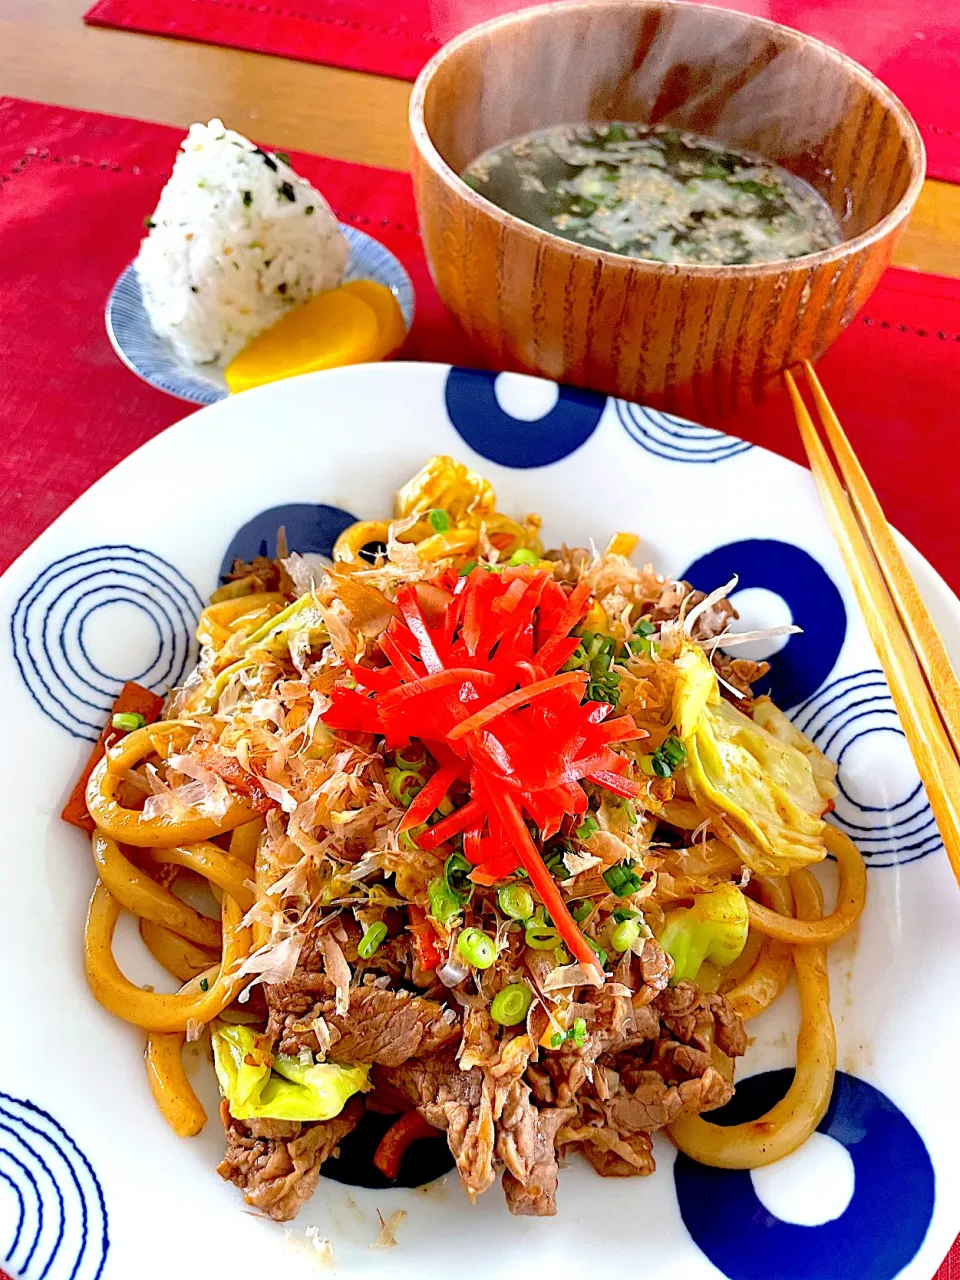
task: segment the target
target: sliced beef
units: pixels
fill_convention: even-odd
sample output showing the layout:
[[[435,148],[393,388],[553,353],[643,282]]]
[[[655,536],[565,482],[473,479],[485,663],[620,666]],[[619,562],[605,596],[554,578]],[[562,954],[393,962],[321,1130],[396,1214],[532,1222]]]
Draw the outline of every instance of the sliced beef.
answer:
[[[476,1067],[461,1071],[452,1046],[438,1052],[408,1060],[401,1065],[378,1070],[377,1077],[417,1108],[428,1122],[447,1132],[448,1144],[455,1159],[462,1184],[472,1200],[487,1189],[495,1179],[493,1163],[495,1137],[492,1090],[482,1071]]]
[[[712,664],[725,685],[721,683],[721,692],[726,694],[730,691],[724,686],[731,686],[742,696],[729,698],[731,702],[748,715],[751,711],[754,700],[751,687],[770,671],[770,664],[765,661],[756,661],[740,657],[733,657],[718,648],[712,653]]]
[[[278,1221],[291,1220],[314,1192],[322,1163],[333,1154],[341,1141],[356,1125],[363,1111],[363,1103],[358,1096],[349,1100],[340,1114],[331,1120],[307,1125],[273,1120],[239,1121],[233,1118],[225,1101],[220,1108],[227,1139],[226,1155],[218,1167],[221,1177],[234,1183],[243,1192],[246,1202]]]
[[[432,1054],[442,1046],[459,1038],[460,1024],[440,1004],[424,997],[367,986],[351,989],[349,1007],[345,1013],[337,1013],[332,986],[324,974],[309,971],[299,972],[288,982],[266,987],[266,998],[270,1012],[267,1033],[273,1037],[280,1052],[294,1057],[304,1048],[316,1054],[321,1049],[312,1022],[320,1016],[325,1020],[332,1040],[326,1055],[330,1061],[352,1063],[379,1063],[385,1066],[397,1066],[412,1057]]]
[[[730,1057],[742,1054],[747,1043],[741,1020],[719,994],[701,992],[693,982],[683,981],[661,993],[650,1008],[657,1013],[660,1025],[658,1038],[638,1046],[629,1046],[604,1057],[603,1064],[616,1071],[620,1084],[613,1096],[603,1104],[610,1125],[622,1135],[640,1131],[651,1132],[671,1124],[681,1112],[696,1114],[722,1106],[733,1095],[733,1085],[715,1065],[711,1046],[715,1045]]]
[[[502,1181],[507,1204],[511,1214],[527,1216],[553,1216],[556,1212],[556,1195],[558,1176],[556,1140],[559,1129],[576,1114],[575,1108],[549,1108],[537,1111],[529,1101],[529,1089],[516,1081],[510,1091],[512,1096],[509,1110],[504,1108],[504,1119],[498,1127],[497,1153],[506,1163]],[[512,1160],[507,1162],[507,1152]]]
[[[647,1176],[655,1170],[651,1139],[646,1132],[638,1131],[621,1134],[607,1124],[600,1122],[587,1123],[577,1122],[563,1126],[558,1135],[558,1142],[562,1148],[573,1145],[588,1161],[599,1175],[609,1177]]]

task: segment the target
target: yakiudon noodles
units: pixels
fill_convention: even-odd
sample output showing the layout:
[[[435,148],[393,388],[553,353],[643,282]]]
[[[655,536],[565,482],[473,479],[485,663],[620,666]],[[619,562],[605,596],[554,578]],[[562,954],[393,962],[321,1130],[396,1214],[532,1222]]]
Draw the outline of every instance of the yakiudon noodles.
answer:
[[[85,932],[86,975],[102,1006],[145,1031],[147,1076],[156,1104],[178,1135],[196,1135],[207,1119],[182,1065],[183,1042],[210,1033],[227,1144],[220,1171],[252,1205],[280,1221],[292,1217],[315,1190],[323,1161],[337,1152],[367,1110],[393,1117],[373,1161],[391,1179],[420,1139],[444,1132],[466,1193],[475,1199],[499,1173],[513,1213],[554,1214],[559,1162],[579,1152],[605,1177],[652,1173],[652,1133],[663,1129],[681,1151],[704,1163],[747,1170],[788,1155],[815,1130],[830,1100],[836,1057],[825,948],[852,928],[866,900],[863,862],[851,842],[825,820],[836,794],[835,769],[768,699],[751,693],[766,664],[731,657],[733,606],[632,562],[637,537],[618,533],[604,551],[542,549],[538,519],[501,516],[489,483],[449,457],[435,457],[398,493],[393,519],[350,526],[323,567],[279,547],[277,558],[236,565],[199,620],[199,665],[163,702],[128,686],[84,787],[64,815],[91,831],[97,879]],[[701,1116],[732,1097],[735,1059],[746,1050],[744,1025],[777,999],[795,972],[801,1005],[795,1078],[784,1099],[756,1122],[723,1127]],[[144,944],[182,986],[171,995],[136,986],[119,971],[111,946],[122,908],[137,915]],[[173,890],[199,876],[219,901],[220,921],[198,912]],[[839,866],[837,901],[828,915],[811,867],[831,852]]]

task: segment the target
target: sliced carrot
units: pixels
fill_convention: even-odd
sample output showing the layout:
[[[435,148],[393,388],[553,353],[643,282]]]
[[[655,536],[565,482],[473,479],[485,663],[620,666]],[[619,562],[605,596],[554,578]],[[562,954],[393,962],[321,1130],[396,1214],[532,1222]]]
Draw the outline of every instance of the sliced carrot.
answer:
[[[440,1131],[423,1118],[418,1111],[409,1111],[398,1119],[385,1133],[374,1153],[373,1163],[391,1182],[398,1177],[403,1158],[410,1146],[416,1141],[426,1138],[439,1136]]]
[[[429,971],[435,970],[440,962],[440,954],[436,944],[436,933],[426,916],[425,909],[415,904],[411,904],[408,909],[411,930],[413,934],[418,961],[422,969]]]
[[[61,819],[89,833],[93,832],[95,825],[87,810],[85,795],[90,776],[104,754],[107,746],[125,735],[123,730],[114,729],[112,722],[115,714],[130,713],[142,715],[147,723],[154,723],[159,717],[164,699],[150,690],[133,682],[126,682],[114,704],[107,722],[96,743],[61,813]]]

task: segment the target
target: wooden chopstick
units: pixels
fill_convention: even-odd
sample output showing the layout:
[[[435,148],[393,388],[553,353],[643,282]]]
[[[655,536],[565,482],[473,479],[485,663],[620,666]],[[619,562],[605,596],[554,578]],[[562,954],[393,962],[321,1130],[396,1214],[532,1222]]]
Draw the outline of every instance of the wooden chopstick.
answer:
[[[954,873],[960,883],[960,763],[951,741],[873,553],[790,372],[784,375],[814,478],[872,640],[887,679],[902,726],[934,814]]]
[[[923,669],[941,718],[952,740],[955,754],[960,758],[960,682],[925,603],[894,539],[879,502],[845,433],[809,361],[804,368],[817,405],[822,423],[846,485],[847,493],[876,559],[910,641]]]

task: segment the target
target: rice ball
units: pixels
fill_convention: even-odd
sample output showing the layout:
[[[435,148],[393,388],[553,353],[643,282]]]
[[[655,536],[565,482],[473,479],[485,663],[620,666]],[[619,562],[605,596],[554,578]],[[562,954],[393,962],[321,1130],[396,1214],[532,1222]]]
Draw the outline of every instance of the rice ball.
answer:
[[[214,118],[208,125],[193,124],[183,142],[170,178],[164,188],[134,264],[152,331],[170,342],[179,356],[190,363],[225,365],[255,337],[295,305],[340,285],[350,249],[327,202],[311,184],[297,175],[281,156],[264,151]]]

